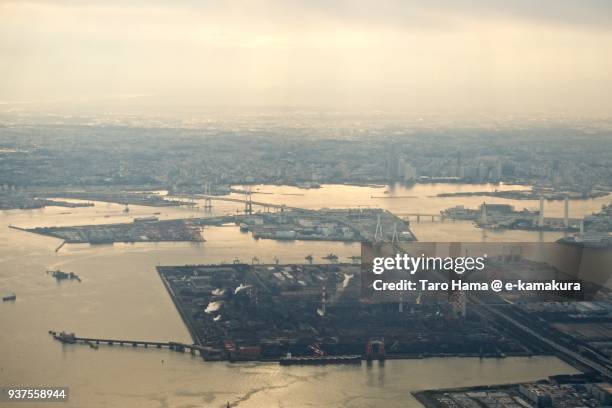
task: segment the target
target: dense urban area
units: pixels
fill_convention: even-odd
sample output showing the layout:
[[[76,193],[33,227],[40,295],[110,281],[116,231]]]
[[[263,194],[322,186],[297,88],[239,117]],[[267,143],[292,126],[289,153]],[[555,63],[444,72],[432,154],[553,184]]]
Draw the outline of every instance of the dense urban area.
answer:
[[[449,130],[434,122],[428,126],[402,126],[396,122],[379,120],[367,126],[356,120],[345,128],[336,124],[327,126],[330,120],[297,116],[298,125],[291,126],[273,121],[268,123],[261,119],[246,124],[221,122],[201,128],[168,128],[116,125],[73,125],[62,122],[56,125],[26,125],[17,123],[0,127],[0,184],[4,189],[59,186],[164,186],[179,189],[200,189],[207,181],[216,186],[250,183],[296,184],[323,183],[374,183],[392,180],[409,182],[422,181],[505,182],[520,183],[583,194],[610,189],[612,146],[608,128],[591,128],[576,124],[567,126],[537,123],[529,127],[504,125],[485,127],[465,127]]]

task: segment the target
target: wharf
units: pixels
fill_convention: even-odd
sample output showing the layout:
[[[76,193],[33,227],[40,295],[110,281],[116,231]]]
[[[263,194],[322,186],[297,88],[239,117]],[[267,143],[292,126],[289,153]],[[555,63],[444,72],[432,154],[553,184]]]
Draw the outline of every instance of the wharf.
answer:
[[[206,360],[218,360],[221,358],[217,358],[218,350],[213,348],[194,344],[189,344],[178,342],[174,342],[170,341],[166,342],[138,340],[116,339],[93,338],[83,337],[79,337],[72,333],[49,331],[53,338],[65,344],[93,344],[97,345],[101,344],[105,344],[109,346],[120,345],[118,346],[130,345],[133,347],[143,347],[145,348],[152,347],[160,349],[165,348],[179,352],[184,352],[188,351],[192,354],[199,352],[202,357]]]
[[[95,348],[101,344],[105,344],[109,346],[126,346],[163,349],[164,348],[179,352],[185,352],[189,351],[193,355],[198,351],[205,361],[212,361],[227,360],[220,350],[210,347],[193,344],[189,344],[171,341],[167,342],[136,340],[84,337],[78,337],[73,333],[50,331],[48,332],[54,339],[66,344],[87,344]],[[362,355],[332,355],[328,356],[285,357],[278,359],[258,360],[262,361],[277,362],[281,365],[313,365],[336,364],[360,364],[362,359]]]

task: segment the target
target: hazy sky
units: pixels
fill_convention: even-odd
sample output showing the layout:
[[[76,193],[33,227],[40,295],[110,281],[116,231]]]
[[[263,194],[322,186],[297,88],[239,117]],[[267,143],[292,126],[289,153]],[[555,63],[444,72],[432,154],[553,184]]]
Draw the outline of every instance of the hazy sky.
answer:
[[[0,102],[56,102],[60,104],[99,103],[112,104],[216,106],[277,105],[352,108],[400,109],[431,112],[482,111],[508,113],[543,112],[612,113],[612,1],[608,0],[338,0],[160,1],[95,0],[63,1],[22,1],[0,0]]]

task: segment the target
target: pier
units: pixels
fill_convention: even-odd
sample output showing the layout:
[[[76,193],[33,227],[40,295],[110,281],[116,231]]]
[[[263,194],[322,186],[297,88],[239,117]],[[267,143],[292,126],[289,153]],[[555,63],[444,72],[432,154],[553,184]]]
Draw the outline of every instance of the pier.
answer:
[[[97,349],[100,344],[111,346],[126,346],[162,349],[163,348],[183,353],[189,352],[194,356],[198,351],[205,361],[213,361],[228,360],[228,358],[220,349],[216,349],[212,347],[170,341],[166,342],[135,340],[100,338],[79,337],[72,333],[51,331],[50,329],[49,333],[54,339],[59,341],[64,344],[86,344],[93,348]],[[277,362],[283,365],[315,365],[338,364],[360,364],[362,359],[362,355],[332,355],[328,356],[285,357],[278,359],[262,359],[258,358],[254,361],[260,361]],[[246,359],[242,360],[229,358],[229,361],[253,361],[253,359]]]
[[[110,346],[125,346],[150,348],[155,348],[159,349],[164,348],[179,352],[189,352],[195,355],[197,351],[206,360],[218,360],[217,356],[219,351],[213,348],[205,346],[170,341],[166,342],[138,340],[99,338],[79,337],[72,333],[49,331],[49,333],[54,339],[66,344],[83,344],[96,345],[104,344]]]

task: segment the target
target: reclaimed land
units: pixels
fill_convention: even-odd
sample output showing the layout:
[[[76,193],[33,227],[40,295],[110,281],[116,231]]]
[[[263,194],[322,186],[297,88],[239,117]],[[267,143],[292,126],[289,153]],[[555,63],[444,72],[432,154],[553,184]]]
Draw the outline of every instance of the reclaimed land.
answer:
[[[446,293],[421,295],[418,299],[405,297],[400,308],[398,301],[384,302],[363,301],[361,291],[360,264],[325,264],[251,265],[243,264],[158,266],[157,270],[196,343],[214,349],[221,358],[231,360],[251,360],[268,361],[281,359],[289,353],[294,357],[318,355],[336,356],[343,355],[361,355],[365,358],[420,358],[437,356],[496,357],[542,354],[543,350],[524,343],[500,326],[484,322],[479,314],[469,313],[463,318],[458,318]]]
[[[88,207],[94,206],[94,203],[77,203],[60,200],[54,200],[36,197],[31,195],[18,193],[8,194],[5,191],[0,194],[0,210],[22,209],[22,210],[43,208],[48,206],[65,207],[69,208]]]
[[[585,374],[578,374],[574,375],[559,375],[533,382],[467,387],[433,390],[425,390],[411,393],[425,408],[462,408],[485,407],[542,407],[546,406],[559,407],[607,407],[612,399],[612,385],[603,381],[599,376]]]
[[[241,227],[243,231],[251,231],[254,238],[282,240],[311,240],[356,242],[376,240],[377,225],[380,225],[380,240],[393,241],[395,236],[398,240],[407,241],[416,240],[409,227],[409,223],[388,211],[377,209],[350,208],[348,209],[291,210],[273,213],[259,213],[242,217]]]
[[[118,242],[152,242],[177,241],[204,242],[200,227],[185,220],[162,220],[164,221],[142,222],[136,221],[132,223],[92,225],[61,227],[40,227],[24,230],[30,232],[62,239],[67,243],[79,243],[102,244]]]
[[[104,191],[84,191],[74,192],[69,191],[65,192],[58,192],[51,194],[55,197],[62,198],[86,200],[93,201],[112,202],[125,205],[135,205],[159,207],[178,206],[190,206],[194,205],[191,203],[168,199],[157,194],[142,192],[126,192]]]

